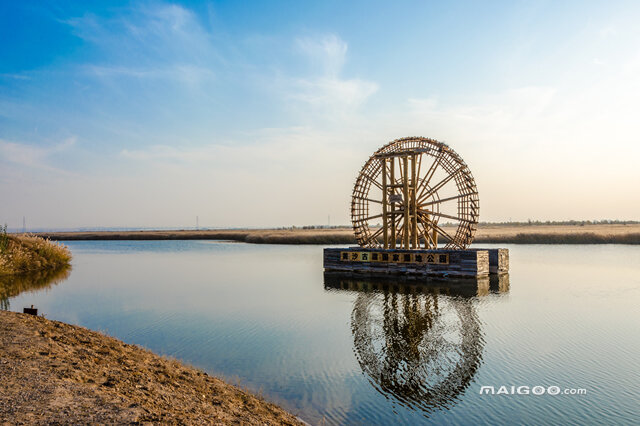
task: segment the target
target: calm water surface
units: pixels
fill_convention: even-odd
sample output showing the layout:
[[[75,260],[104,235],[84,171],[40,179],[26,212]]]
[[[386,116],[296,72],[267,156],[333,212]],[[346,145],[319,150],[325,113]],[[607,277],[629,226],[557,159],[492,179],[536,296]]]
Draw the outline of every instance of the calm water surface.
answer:
[[[639,418],[640,348],[640,246],[510,246],[511,274],[501,280],[445,284],[435,281],[424,286],[324,277],[321,246],[283,246],[191,241],[142,241],[138,242],[69,242],[74,257],[72,273],[60,282],[23,291],[4,289],[3,308],[18,311],[32,303],[49,318],[100,330],[121,339],[176,358],[254,390],[313,424],[411,424],[432,422],[458,424],[635,424]],[[497,393],[501,386],[537,386],[587,390],[585,395],[480,394],[481,386],[493,386]]]

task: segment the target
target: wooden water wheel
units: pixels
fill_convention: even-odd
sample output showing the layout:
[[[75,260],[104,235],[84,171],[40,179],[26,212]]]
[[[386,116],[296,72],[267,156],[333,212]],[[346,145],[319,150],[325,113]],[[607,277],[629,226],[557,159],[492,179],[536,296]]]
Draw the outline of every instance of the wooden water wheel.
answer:
[[[391,142],[376,151],[363,166],[355,184],[352,197],[351,216],[355,235],[360,246],[370,248],[401,249],[434,249],[438,248],[455,249],[465,249],[472,243],[479,217],[479,201],[477,188],[471,172],[461,157],[444,143],[423,137],[408,137]]]

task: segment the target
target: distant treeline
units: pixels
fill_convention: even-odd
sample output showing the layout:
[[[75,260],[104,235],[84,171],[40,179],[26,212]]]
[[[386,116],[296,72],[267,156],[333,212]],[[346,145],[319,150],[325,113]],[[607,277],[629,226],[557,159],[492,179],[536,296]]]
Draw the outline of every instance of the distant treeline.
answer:
[[[602,220],[579,220],[557,221],[549,221],[529,220],[525,222],[512,221],[498,222],[479,222],[479,226],[545,226],[549,225],[556,226],[574,226],[597,225],[625,225],[640,224],[640,221],[630,220],[609,220],[606,219]]]
[[[294,225],[289,227],[279,227],[273,229],[280,230],[290,230],[301,229],[305,230],[324,229],[350,229],[353,227],[350,225],[310,225],[296,226]]]
[[[474,243],[488,243],[503,244],[507,243],[516,244],[634,244],[632,245],[640,244],[640,233],[635,233],[606,235],[589,232],[583,233],[519,233],[515,235],[495,236],[479,236],[475,238]]]
[[[357,244],[354,234],[346,229],[338,229],[326,232],[316,232],[299,228],[295,230],[258,230],[236,231],[178,231],[110,232],[86,233],[49,233],[40,235],[55,240],[188,240],[221,240],[260,244],[317,244],[322,245],[345,244]],[[619,233],[611,235],[593,232],[526,232],[510,232],[505,235],[477,235],[474,242],[482,244],[487,243],[534,244],[640,244],[640,232]],[[446,243],[446,239],[442,237],[441,242]]]
[[[477,236],[474,241],[475,244],[491,243],[498,244],[635,244],[640,244],[640,233],[606,235],[590,232],[582,233],[518,233],[514,235],[494,236]],[[282,234],[278,233],[249,233],[241,234],[227,235],[225,239],[257,244],[356,244],[357,242],[354,236],[350,233],[307,234],[303,233]],[[445,244],[449,241],[443,236],[440,241]]]
[[[482,221],[477,224],[480,226],[577,226],[600,225],[633,225],[640,224],[640,221],[632,220],[614,220],[604,219],[602,220],[588,220],[544,221],[537,220],[519,221],[510,221],[496,222]],[[292,230],[301,229],[305,230],[324,229],[351,229],[351,225],[306,225],[302,226],[294,226],[274,228],[280,230]],[[442,226],[453,226],[457,223],[449,222],[443,222]]]

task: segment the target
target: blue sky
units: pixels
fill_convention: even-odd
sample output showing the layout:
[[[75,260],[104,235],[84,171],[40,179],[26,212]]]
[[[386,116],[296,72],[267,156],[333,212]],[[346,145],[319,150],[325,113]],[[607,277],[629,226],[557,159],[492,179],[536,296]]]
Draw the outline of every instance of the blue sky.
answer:
[[[32,227],[131,226],[193,226],[197,214],[202,226],[277,226],[327,223],[348,223],[350,191],[359,169],[373,151],[388,141],[404,136],[419,135],[444,140],[467,161],[479,184],[482,220],[640,218],[640,200],[634,195],[638,183],[640,75],[640,5],[636,2],[425,2],[112,2],[3,2],[0,15],[0,221],[20,227],[23,215]]]

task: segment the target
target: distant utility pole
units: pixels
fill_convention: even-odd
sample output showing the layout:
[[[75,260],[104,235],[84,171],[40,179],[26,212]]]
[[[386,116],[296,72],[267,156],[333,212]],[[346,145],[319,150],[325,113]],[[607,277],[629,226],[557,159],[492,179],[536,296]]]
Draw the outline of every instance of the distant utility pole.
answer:
[[[22,233],[26,233],[26,218],[27,217],[23,216],[23,226]]]
[[[328,227],[330,227],[330,215],[328,215]]]

